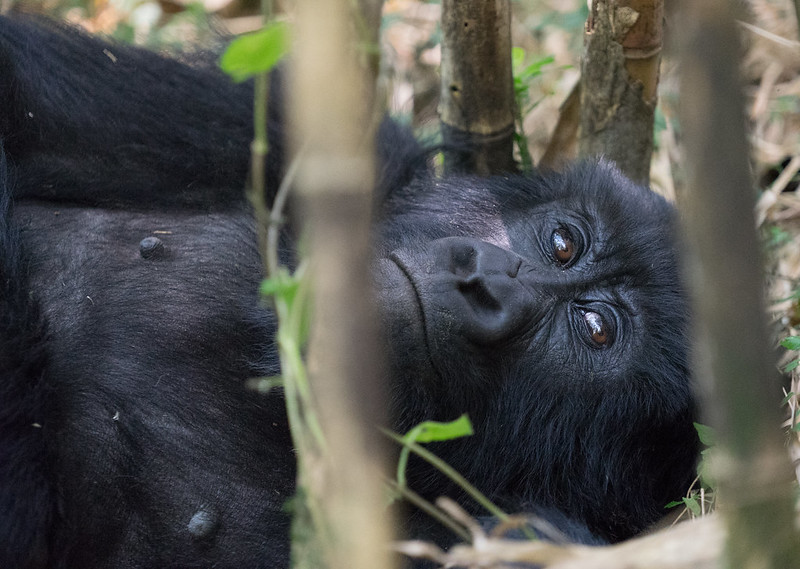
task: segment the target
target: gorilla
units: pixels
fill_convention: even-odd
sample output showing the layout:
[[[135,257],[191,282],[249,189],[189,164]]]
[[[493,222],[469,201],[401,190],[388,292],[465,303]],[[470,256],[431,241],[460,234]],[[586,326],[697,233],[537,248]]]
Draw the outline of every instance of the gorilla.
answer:
[[[294,490],[295,460],[280,392],[262,395],[246,387],[248,377],[279,374],[272,317],[256,294],[262,275],[251,212],[242,192],[248,172],[252,86],[232,83],[203,56],[175,58],[99,39],[56,23],[15,16],[0,18],[0,566],[6,568],[278,568],[288,566],[288,518],[284,507]],[[424,420],[449,420],[468,412],[476,433],[472,436],[432,448],[505,510],[536,513],[572,539],[587,543],[614,542],[637,534],[663,515],[665,504],[683,494],[693,478],[697,449],[687,365],[687,303],[677,268],[674,209],[659,196],[632,183],[605,161],[578,164],[562,172],[490,177],[437,176],[427,168],[425,152],[407,131],[387,120],[376,137],[381,174],[376,182],[374,267],[388,362],[392,428],[401,432]],[[267,184],[274,192],[285,168],[279,83],[273,82]],[[427,498],[453,495],[477,516],[482,514],[429,466],[415,461],[408,472],[411,487]],[[407,534],[426,537],[430,521],[412,511],[404,523]]]

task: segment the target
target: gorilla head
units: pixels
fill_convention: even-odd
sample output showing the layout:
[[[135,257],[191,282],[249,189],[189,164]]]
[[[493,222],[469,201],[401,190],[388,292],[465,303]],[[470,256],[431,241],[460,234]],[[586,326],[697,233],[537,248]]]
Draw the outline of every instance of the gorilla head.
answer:
[[[273,318],[258,302],[261,264],[250,209],[243,196],[251,137],[250,86],[232,84],[216,70],[184,64],[140,49],[108,43],[62,27],[0,17],[0,132],[8,165],[0,167],[0,545],[1,567],[286,567],[289,526],[283,506],[294,490],[294,457],[280,394],[262,395],[245,388],[247,377],[278,373]],[[697,448],[687,370],[686,307],[675,259],[673,210],[663,199],[623,178],[609,163],[584,163],[564,172],[486,178],[438,177],[418,166],[422,152],[407,132],[388,121],[377,135],[383,177],[377,184],[374,264],[389,365],[393,428],[403,432],[422,420],[449,420],[466,411],[474,424],[475,436],[433,446],[435,451],[505,510],[535,512],[574,538],[588,542],[623,539],[647,527],[691,482]],[[462,495],[426,464],[411,462],[410,486],[427,498]],[[283,168],[279,97],[273,97],[268,182],[273,191]],[[429,537],[427,522],[411,514],[409,532]]]
[[[402,430],[424,419],[451,419],[467,411],[477,428],[473,439],[441,446],[435,450],[501,503],[511,497],[529,506],[559,507],[586,522],[593,533],[611,541],[631,535],[661,515],[665,504],[685,491],[691,479],[695,451],[691,397],[687,376],[686,304],[677,269],[673,239],[675,212],[662,198],[631,183],[607,163],[579,165],[562,174],[547,173],[539,176],[420,180],[391,196],[381,229],[379,279],[391,361],[394,411]],[[430,486],[429,473],[422,467],[419,476]]]

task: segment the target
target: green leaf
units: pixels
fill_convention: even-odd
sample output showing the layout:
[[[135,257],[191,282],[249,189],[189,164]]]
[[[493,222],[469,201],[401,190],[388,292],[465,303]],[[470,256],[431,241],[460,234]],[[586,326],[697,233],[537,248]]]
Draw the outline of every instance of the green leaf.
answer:
[[[785,405],[795,396],[795,392],[791,391],[781,400],[781,405]]]
[[[789,232],[777,226],[769,226],[764,233],[764,238],[765,246],[769,248],[777,248],[791,241],[792,237]],[[773,172],[776,176],[779,174],[779,170],[774,169],[769,172]],[[797,292],[796,290],[793,296],[796,296]]]
[[[521,67],[524,63],[525,55],[525,50],[520,47],[513,47],[511,55],[512,59],[512,67],[515,71]]]
[[[790,362],[784,367],[784,372],[788,373],[796,368],[800,365],[800,360],[794,360]]]
[[[261,296],[272,296],[284,298],[289,302],[295,296],[300,285],[300,280],[290,275],[286,269],[282,267],[277,274],[270,278],[262,281],[259,289]]]
[[[237,82],[243,81],[255,75],[269,71],[288,51],[290,45],[289,28],[285,22],[271,22],[259,31],[241,36],[234,40],[223,54],[220,60],[220,67]]]
[[[701,459],[697,467],[697,472],[701,482],[705,487],[712,488],[716,486],[709,458],[709,455],[701,453]]]
[[[554,62],[555,58],[551,55],[542,58],[530,64],[517,74],[524,81],[529,80],[541,74],[543,67]]]
[[[431,421],[422,422],[408,431],[402,438],[406,445],[402,448],[398,458],[397,473],[397,484],[403,489],[406,485],[406,469],[410,454],[408,443],[420,442],[424,443],[429,442],[449,440],[474,434],[468,415],[464,414],[455,420],[446,423]]]
[[[704,445],[709,446],[714,446],[716,442],[716,435],[713,429],[709,426],[705,425],[695,422],[694,426],[698,434],[700,440]]]
[[[466,414],[462,414],[458,419],[447,423],[431,421],[422,422],[413,428],[403,437],[405,441],[425,443],[439,441],[444,441],[471,435],[474,433],[470,420]]]
[[[693,496],[687,498],[683,498],[683,502],[686,506],[695,516],[699,516],[702,510],[698,501],[697,497]]]
[[[787,349],[792,350],[800,350],[800,336],[791,336],[787,337],[780,342],[780,345]]]

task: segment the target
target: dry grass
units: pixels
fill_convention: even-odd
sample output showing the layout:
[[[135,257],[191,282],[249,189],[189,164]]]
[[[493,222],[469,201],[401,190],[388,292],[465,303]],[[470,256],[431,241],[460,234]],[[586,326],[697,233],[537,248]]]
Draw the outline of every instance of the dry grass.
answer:
[[[767,248],[767,296],[769,316],[772,323],[776,342],[786,336],[800,335],[800,305],[794,296],[800,288],[800,195],[798,191],[798,172],[800,168],[800,45],[795,15],[791,2],[775,0],[751,0],[753,21],[741,25],[748,44],[743,70],[747,86],[748,105],[747,112],[751,127],[752,166],[762,192],[756,208],[757,223],[767,231],[779,236],[779,242]],[[790,428],[799,406],[798,396],[790,396],[787,407],[790,452],[800,480],[800,433]],[[795,394],[800,393],[800,373],[794,369],[788,390]],[[799,355],[795,352],[783,355],[781,363],[785,364]]]

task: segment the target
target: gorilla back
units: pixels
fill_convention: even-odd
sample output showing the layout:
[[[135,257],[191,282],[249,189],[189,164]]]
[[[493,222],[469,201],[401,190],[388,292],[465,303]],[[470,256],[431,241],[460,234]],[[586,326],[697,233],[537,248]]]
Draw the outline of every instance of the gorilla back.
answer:
[[[294,458],[280,394],[261,395],[245,388],[247,377],[278,373],[272,315],[260,308],[256,292],[261,273],[252,217],[243,196],[251,134],[249,86],[233,84],[210,66],[183,63],[136,48],[111,44],[56,24],[0,17],[0,136],[4,145],[0,182],[0,566],[18,568],[90,568],[285,567],[288,563],[288,520],[283,508],[294,487]],[[648,527],[691,482],[697,449],[686,361],[686,304],[676,269],[673,210],[662,198],[629,182],[607,163],[583,164],[562,173],[487,178],[437,178],[419,166],[422,153],[408,133],[387,121],[377,137],[381,169],[375,218],[375,273],[385,333],[394,428],[403,431],[421,420],[447,420],[469,412],[476,435],[433,449],[505,509],[538,513],[571,537],[587,542],[622,540]],[[427,498],[459,493],[423,464],[413,462],[409,474],[412,487]],[[280,108],[273,96],[268,183],[274,190],[283,168]],[[427,522],[412,513],[406,527],[413,535],[426,532]]]

